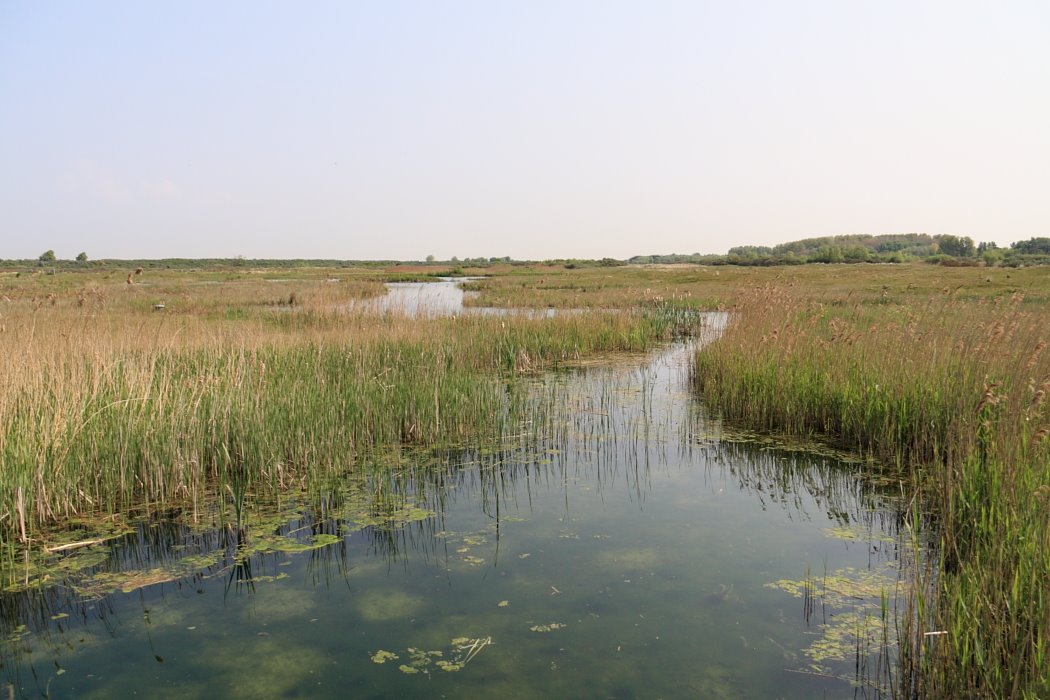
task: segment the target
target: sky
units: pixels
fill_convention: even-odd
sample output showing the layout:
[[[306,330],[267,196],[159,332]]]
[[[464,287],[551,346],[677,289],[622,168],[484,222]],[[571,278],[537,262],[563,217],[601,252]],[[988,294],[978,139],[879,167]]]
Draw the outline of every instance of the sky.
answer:
[[[92,258],[206,257],[392,259],[511,256],[516,259],[627,257],[638,254],[721,253],[736,245],[769,245],[805,237],[843,234],[948,233],[1001,244],[1050,234],[1050,2],[808,1],[523,0],[336,2],[95,2],[0,1],[0,258],[35,258],[49,248],[63,259],[84,251]]]

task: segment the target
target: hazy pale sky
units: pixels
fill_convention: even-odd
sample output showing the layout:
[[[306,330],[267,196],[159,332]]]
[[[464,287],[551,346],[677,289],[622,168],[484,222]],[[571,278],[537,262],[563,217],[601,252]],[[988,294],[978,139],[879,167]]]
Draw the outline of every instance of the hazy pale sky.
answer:
[[[529,259],[705,252],[840,233],[949,233],[1004,243],[1050,233],[1050,2],[901,1],[637,2],[553,0],[405,2],[50,2],[0,1],[0,258],[33,257],[51,248],[60,256],[121,257],[316,257],[353,259],[500,256]]]

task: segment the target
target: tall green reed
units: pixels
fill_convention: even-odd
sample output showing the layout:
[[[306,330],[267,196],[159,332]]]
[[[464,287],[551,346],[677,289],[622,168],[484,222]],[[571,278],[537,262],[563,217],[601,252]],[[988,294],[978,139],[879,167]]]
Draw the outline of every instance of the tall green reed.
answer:
[[[597,352],[645,350],[672,332],[670,321],[656,314],[595,312],[546,319],[474,316],[422,320],[313,309],[264,314],[244,323],[169,319],[131,315],[121,323],[110,316],[36,309],[19,320],[12,340],[33,345],[29,365],[7,375],[0,410],[0,456],[4,488],[0,495],[0,531],[5,539],[24,539],[45,524],[83,513],[122,513],[134,508],[159,508],[175,500],[192,501],[208,490],[233,493],[238,503],[249,491],[315,485],[331,475],[362,469],[372,451],[498,439],[517,420],[521,405],[506,386],[518,376]]]
[[[949,293],[922,303],[829,305],[781,290],[764,289],[743,300],[723,338],[696,354],[693,383],[706,400],[728,417],[759,428],[821,438],[876,458],[919,492],[939,541],[931,568],[912,567],[912,599],[903,619],[901,693],[935,697],[1044,697],[1050,690],[1050,666],[1046,665],[1050,628],[1050,461],[1046,396],[1050,383],[1050,364],[1045,351],[1049,314],[1041,307],[1025,306],[1023,299],[959,300]]]

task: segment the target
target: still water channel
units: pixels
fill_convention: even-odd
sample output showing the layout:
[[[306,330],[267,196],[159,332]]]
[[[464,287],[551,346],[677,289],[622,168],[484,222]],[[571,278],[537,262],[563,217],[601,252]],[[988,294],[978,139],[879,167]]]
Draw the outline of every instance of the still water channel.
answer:
[[[294,497],[253,508],[238,525],[158,517],[99,545],[70,551],[67,565],[30,589],[0,593],[0,696],[20,698],[402,697],[755,698],[877,697],[892,658],[898,511],[893,495],[857,478],[856,468],[827,455],[727,434],[687,389],[690,344],[678,344],[645,357],[601,363],[539,377],[523,389],[536,423],[517,426],[500,445],[397,458],[368,476],[342,480],[324,502]]]

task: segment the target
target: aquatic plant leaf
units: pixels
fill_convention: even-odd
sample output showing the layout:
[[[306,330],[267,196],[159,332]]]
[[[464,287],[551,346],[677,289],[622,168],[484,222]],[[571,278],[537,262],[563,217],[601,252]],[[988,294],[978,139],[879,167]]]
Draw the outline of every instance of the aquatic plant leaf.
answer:
[[[219,550],[202,554],[190,555],[181,558],[178,562],[179,567],[189,571],[194,572],[209,568],[220,562],[225,556],[223,551]]]
[[[491,637],[479,638],[458,637],[451,640],[447,659],[445,650],[424,650],[413,647],[408,648],[406,652],[410,659],[410,663],[400,665],[399,670],[407,674],[425,673],[429,676],[432,668],[436,668],[446,672],[456,672],[462,669],[484,648],[493,643]],[[388,660],[398,659],[398,655],[382,650],[371,656],[374,663],[380,664]]]
[[[244,582],[259,583],[270,583],[288,578],[291,576],[287,573],[283,572],[276,575],[262,575],[254,576],[249,579],[245,579]]]
[[[397,654],[383,650],[379,650],[370,657],[374,664],[382,664],[387,661],[400,659]]]
[[[74,587],[82,595],[89,597],[101,596],[119,589],[122,593],[129,593],[142,588],[156,584],[169,582],[178,579],[177,575],[163,568],[156,568],[147,570],[137,570],[122,572],[101,572],[81,584]]]
[[[890,543],[894,542],[894,538],[890,535],[884,533],[880,534],[867,529],[863,529],[859,527],[846,525],[842,526],[823,529],[825,533],[828,537],[841,540],[874,543]]]
[[[104,563],[108,560],[109,556],[108,552],[103,549],[94,549],[84,550],[74,555],[68,556],[58,563],[55,568],[64,572],[73,572],[100,565]]]

